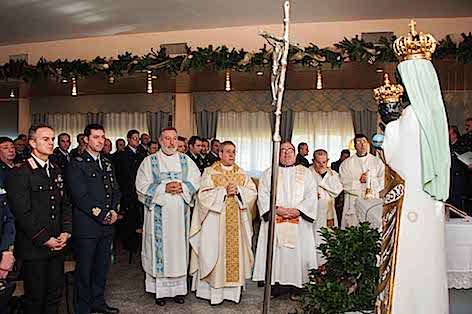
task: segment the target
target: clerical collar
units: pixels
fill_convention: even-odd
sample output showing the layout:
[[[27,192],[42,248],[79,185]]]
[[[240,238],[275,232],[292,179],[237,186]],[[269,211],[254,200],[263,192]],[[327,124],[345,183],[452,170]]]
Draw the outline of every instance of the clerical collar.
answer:
[[[230,166],[226,166],[222,164],[221,165],[222,170],[229,171],[227,170],[232,170],[234,168],[234,164],[233,164]]]
[[[131,147],[129,144],[128,146],[133,152],[134,153],[136,154],[137,150],[138,149]]]
[[[289,165],[284,165],[280,163],[279,162],[279,167],[286,168],[295,167],[296,165],[297,164]]]

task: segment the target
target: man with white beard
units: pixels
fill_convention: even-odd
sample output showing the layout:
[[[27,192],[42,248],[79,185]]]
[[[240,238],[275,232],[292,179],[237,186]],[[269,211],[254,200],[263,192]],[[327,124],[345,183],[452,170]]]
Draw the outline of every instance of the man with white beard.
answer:
[[[342,192],[343,188],[338,173],[327,166],[329,160],[328,157],[328,153],[322,149],[318,149],[314,153],[313,165],[309,168],[313,174],[318,186],[318,205],[317,218],[313,226],[315,237],[315,247],[317,247],[324,242],[319,230],[323,227],[337,227],[338,223],[335,210],[335,198]],[[318,265],[324,264],[325,260],[321,252],[317,250],[316,252]]]
[[[184,304],[183,296],[187,294],[187,276],[189,245],[188,237],[190,222],[190,206],[193,206],[193,195],[198,191],[200,182],[200,172],[196,165],[187,155],[177,152],[177,146],[178,136],[175,128],[170,127],[162,130],[159,139],[161,148],[156,154],[146,157],[139,168],[136,183],[137,192],[140,201],[145,204],[142,252],[142,265],[146,274],[145,281],[145,291],[156,294],[156,304],[163,307],[166,303],[165,298],[174,298],[175,303]]]
[[[280,148],[280,164],[278,182],[273,264],[272,269],[272,282],[267,284],[277,284],[290,286],[292,291],[291,300],[298,299],[297,289],[303,288],[303,285],[309,281],[308,273],[310,269],[317,267],[317,262],[315,258],[315,247],[313,231],[313,223],[316,219],[317,199],[317,185],[310,170],[302,165],[295,165],[296,157],[294,146],[289,142],[283,142]],[[265,280],[266,262],[266,256],[268,237],[268,218],[271,214],[270,207],[271,177],[272,169],[268,168],[262,175],[259,183],[258,200],[258,209],[263,220],[259,234],[253,278],[254,281],[261,281]]]

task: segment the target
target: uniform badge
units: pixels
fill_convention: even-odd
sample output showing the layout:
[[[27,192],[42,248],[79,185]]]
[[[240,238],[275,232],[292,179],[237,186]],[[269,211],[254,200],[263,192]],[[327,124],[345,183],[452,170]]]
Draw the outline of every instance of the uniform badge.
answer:
[[[101,211],[101,209],[97,207],[96,207],[92,209],[92,212],[94,216],[98,217],[100,215]]]
[[[32,170],[36,170],[38,167],[38,166],[34,160],[33,158],[29,158],[27,161]]]
[[[111,163],[106,162],[108,163],[106,163],[107,169],[106,167],[106,172],[112,172],[112,167]]]

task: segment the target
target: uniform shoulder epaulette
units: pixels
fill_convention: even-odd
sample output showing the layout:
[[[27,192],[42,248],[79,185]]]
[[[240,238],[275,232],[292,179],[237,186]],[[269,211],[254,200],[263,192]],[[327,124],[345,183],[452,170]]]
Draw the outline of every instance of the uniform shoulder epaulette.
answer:
[[[27,161],[26,161],[31,169],[34,170],[38,169],[38,166],[32,157],[30,158],[28,158]]]
[[[79,156],[77,156],[76,155],[75,160],[79,161],[83,161],[83,158]]]

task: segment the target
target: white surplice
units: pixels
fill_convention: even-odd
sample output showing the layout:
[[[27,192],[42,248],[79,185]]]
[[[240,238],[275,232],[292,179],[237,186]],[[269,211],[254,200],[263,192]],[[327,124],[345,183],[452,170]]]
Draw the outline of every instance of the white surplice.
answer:
[[[421,172],[419,123],[411,105],[404,109],[400,119],[389,123],[385,130],[385,139],[383,145],[387,164],[405,180],[405,191],[399,230],[397,259],[393,295],[392,314],[414,313],[419,314],[447,314],[448,310],[447,264],[445,242],[445,232],[444,203],[435,200],[422,189]]]
[[[362,174],[368,172],[369,178],[366,180],[370,181],[371,191],[377,199],[379,196],[379,192],[383,190],[384,186],[384,181],[385,167],[382,161],[378,158],[370,153],[363,157],[359,157],[356,153],[347,159],[341,164],[339,173],[344,191],[344,204],[341,225],[342,228],[358,225],[360,223],[354,204],[356,199],[360,197],[364,197],[367,189],[367,183],[361,183],[360,178]]]
[[[313,223],[316,219],[317,205],[317,185],[310,170],[299,164],[298,166],[284,167],[279,168],[277,199],[277,205],[289,208],[297,208],[301,213],[297,224],[284,222],[276,224],[274,242],[274,254],[272,268],[272,284],[290,285],[302,288],[304,283],[309,281],[309,270],[317,267],[317,261],[315,257],[315,247],[313,229]],[[253,277],[254,281],[265,281],[266,256],[268,236],[268,221],[263,219],[260,230],[257,247],[255,267]],[[258,197],[258,207],[261,218],[270,213],[270,197],[272,168],[269,168],[263,173],[259,182]]]
[[[188,235],[190,220],[190,207],[193,203],[193,196],[200,186],[200,172],[194,162],[187,156],[177,152],[169,156],[160,151],[145,158],[137,171],[136,186],[139,200],[145,205],[142,248],[142,265],[146,275],[145,284],[147,292],[155,293],[157,298],[171,297],[187,294],[186,280],[188,264]],[[166,184],[170,182],[181,182],[183,192],[179,194],[165,193]]]
[[[342,192],[343,188],[341,181],[337,172],[329,168],[323,177],[315,171],[314,166],[309,167],[310,171],[311,169],[318,186],[318,204],[317,219],[313,225],[313,229],[315,234],[315,249],[324,241],[320,232],[321,227],[327,227],[327,221],[332,219],[334,222],[334,227],[338,227],[338,222],[335,207],[335,198]],[[316,250],[318,265],[323,265],[326,261],[321,252]]]
[[[253,207],[257,197],[257,190],[253,181],[244,170],[235,165],[227,168],[218,161],[211,166],[205,169],[202,177],[200,189],[198,193],[198,200],[193,215],[190,236],[190,242],[192,249],[190,272],[193,276],[192,291],[196,291],[196,297],[210,300],[211,304],[219,304],[225,299],[238,303],[241,295],[241,288],[245,286],[245,280],[251,278],[252,268],[254,264],[254,258],[252,250],[252,219],[250,211]],[[238,186],[238,193],[234,196],[228,196],[226,188],[230,182]]]

